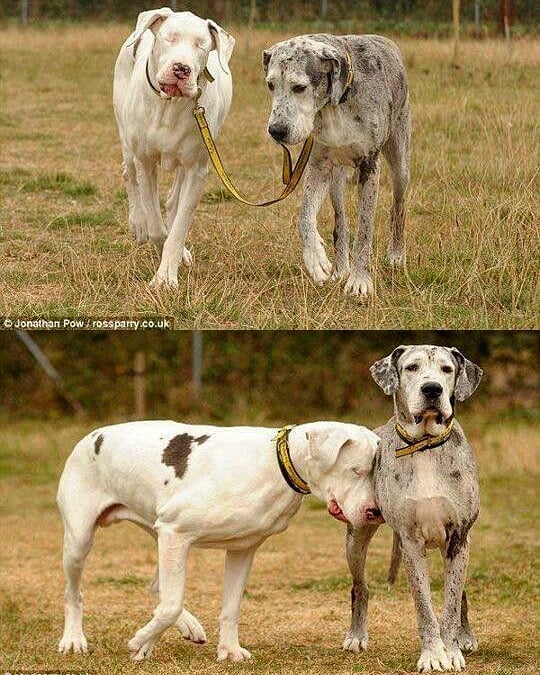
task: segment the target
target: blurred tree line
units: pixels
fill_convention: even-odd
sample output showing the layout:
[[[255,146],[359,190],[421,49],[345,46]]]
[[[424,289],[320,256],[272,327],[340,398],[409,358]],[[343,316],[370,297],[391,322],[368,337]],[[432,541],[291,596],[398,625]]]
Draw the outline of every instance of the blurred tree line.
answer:
[[[400,344],[439,344],[458,347],[465,355],[482,366],[486,377],[467,409],[482,405],[492,411],[513,409],[532,414],[538,407],[538,334],[534,332],[505,331],[313,331],[291,332],[270,331],[204,332],[202,365],[203,391],[199,400],[194,400],[192,385],[192,333],[188,331],[162,332],[58,332],[31,332],[33,338],[65,380],[67,391],[81,402],[90,418],[106,420],[131,419],[134,413],[134,370],[136,353],[144,353],[147,416],[177,419],[188,418],[191,413],[210,421],[248,420],[251,424],[275,420],[354,417],[360,410],[367,419],[382,418],[389,413],[389,403],[372,380],[369,371],[370,365]],[[69,410],[57,390],[13,332],[0,332],[0,418],[63,416]]]
[[[128,20],[132,22],[138,12],[159,5],[171,5],[179,10],[190,10],[202,16],[208,16],[226,23],[247,21],[250,14],[258,22],[278,22],[323,20],[330,22],[363,21],[385,20],[399,29],[399,23],[409,19],[417,23],[451,22],[451,0],[236,0],[201,0],[154,3],[144,0],[0,0],[0,16],[13,17],[21,13],[22,2],[27,2],[31,20],[50,19],[81,19],[89,17],[102,20]],[[481,22],[494,25],[500,23],[503,2],[508,2],[511,22],[516,20],[524,24],[537,24],[540,16],[540,3],[536,0],[480,0]],[[463,21],[473,22],[475,0],[461,0]]]

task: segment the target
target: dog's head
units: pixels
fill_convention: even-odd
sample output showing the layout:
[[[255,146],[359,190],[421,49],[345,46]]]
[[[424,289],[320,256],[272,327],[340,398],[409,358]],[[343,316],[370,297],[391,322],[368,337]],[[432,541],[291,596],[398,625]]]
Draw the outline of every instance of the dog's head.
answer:
[[[306,477],[314,495],[326,502],[329,513],[339,520],[350,523],[355,527],[367,522],[374,524],[384,522],[375,502],[373,480],[373,468],[379,437],[367,428],[351,424],[345,424],[334,422],[318,422],[312,424],[306,434],[308,444],[307,473]]]
[[[467,399],[476,389],[482,376],[482,369],[464,357],[458,349],[427,345],[398,346],[391,354],[372,365],[370,370],[375,381],[387,395],[395,395],[396,411],[400,422],[413,437],[420,437],[426,434],[435,435],[443,432],[452,416],[454,399],[460,401]]]
[[[222,68],[228,73],[227,65],[234,45],[234,39],[212,20],[203,19],[189,12],[173,12],[167,7],[156,10],[145,11],[139,14],[136,30],[135,48],[147,29],[155,35],[155,41],[152,53],[153,68],[159,89],[171,97],[184,97],[192,99],[196,97],[198,92],[198,78],[206,67],[210,52],[215,50]]]
[[[278,43],[263,52],[263,66],[266,77],[266,81],[272,100],[272,107],[268,124],[268,131],[271,137],[278,142],[293,145],[304,141],[313,132],[315,116],[326,103],[338,104],[345,90],[348,72],[346,57],[334,47],[311,36],[302,36]]]

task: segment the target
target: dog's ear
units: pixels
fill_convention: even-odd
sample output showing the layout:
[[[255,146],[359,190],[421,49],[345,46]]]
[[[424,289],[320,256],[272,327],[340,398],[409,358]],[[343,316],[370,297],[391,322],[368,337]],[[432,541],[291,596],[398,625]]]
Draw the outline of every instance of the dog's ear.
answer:
[[[173,13],[170,7],[162,7],[161,9],[142,11],[144,12],[139,13],[136,26],[136,30],[133,43],[135,53],[143,36],[146,30],[151,30],[155,35],[165,20]]]
[[[374,380],[386,395],[392,395],[397,391],[399,384],[399,374],[397,368],[397,363],[400,357],[405,352],[406,346],[399,346],[389,355],[375,362],[369,369]]]
[[[208,18],[207,22],[212,40],[212,48],[216,50],[219,63],[222,69],[226,74],[230,74],[228,63],[231,57],[236,40],[214,21]]]
[[[465,400],[471,396],[478,386],[483,375],[483,371],[480,367],[469,360],[456,348],[452,347],[449,351],[457,363],[457,369],[454,393],[455,398],[459,401]]]
[[[265,75],[268,73],[268,66],[274,51],[275,50],[271,47],[271,48],[267,49],[262,52],[262,64]]]
[[[345,91],[346,72],[347,66],[345,59],[336,48],[325,44],[321,44],[317,51],[322,63],[323,71],[327,72],[328,76],[328,88],[329,102],[333,105],[339,104]]]
[[[321,428],[315,427],[306,433],[306,437],[309,443],[309,457],[316,462],[317,466],[323,473],[329,471],[334,465],[337,460],[340,453],[349,443],[353,443],[357,439],[353,439],[347,429],[337,424],[333,429],[331,425],[324,424]]]

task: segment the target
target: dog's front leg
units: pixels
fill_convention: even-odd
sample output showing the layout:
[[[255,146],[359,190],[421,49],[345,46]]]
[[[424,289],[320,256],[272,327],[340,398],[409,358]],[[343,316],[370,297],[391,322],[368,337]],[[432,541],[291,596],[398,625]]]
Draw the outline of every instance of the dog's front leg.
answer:
[[[452,536],[445,552],[445,593],[444,604],[440,624],[440,633],[448,652],[453,670],[460,672],[465,668],[465,662],[459,644],[461,621],[461,603],[465,584],[468,561],[468,555],[469,547],[466,535],[465,539],[456,546],[452,546]]]
[[[303,247],[303,258],[307,271],[315,283],[321,285],[328,279],[331,273],[332,267],[327,257],[322,239],[317,228],[317,216],[328,193],[332,177],[332,168],[310,162],[306,169],[303,194],[303,200],[298,227]]]
[[[444,671],[451,669],[451,663],[441,636],[438,623],[432,606],[430,588],[428,561],[424,544],[401,535],[403,561],[413,597],[416,610],[419,635],[421,643],[421,654],[417,664],[418,672]]]
[[[220,617],[220,634],[217,652],[219,660],[230,659],[237,662],[252,658],[250,652],[239,645],[238,626],[240,605],[255,553],[258,545],[245,550],[228,550],[226,555],[225,566],[222,609]]]
[[[355,652],[367,649],[368,642],[367,615],[369,593],[364,574],[366,557],[370,540],[378,529],[378,525],[367,525],[354,529],[348,524],[346,539],[346,554],[353,581],[351,592],[351,625],[343,644],[343,649]]]
[[[344,289],[345,293],[365,299],[373,293],[373,284],[370,272],[370,264],[374,224],[378,195],[380,168],[380,159],[378,156],[359,168],[358,175],[359,204],[358,225],[352,252],[352,265],[350,274]]]
[[[208,169],[206,165],[195,165],[186,171],[184,180],[180,188],[177,209],[171,229],[164,244],[160,265],[151,283],[152,287],[158,288],[164,285],[174,288],[178,288],[178,267],[184,255],[186,238],[192,221],[194,211],[200,200],[204,190]],[[191,255],[185,263],[191,265]]]
[[[191,541],[187,536],[178,533],[169,525],[160,524],[156,525],[158,531],[159,591],[160,601],[154,612],[154,616],[144,627],[140,629],[128,643],[128,648],[134,661],[139,661],[150,656],[156,643],[163,632],[177,621],[182,611],[184,594],[186,563]]]
[[[157,167],[153,159],[144,158],[135,160],[136,173],[139,189],[140,199],[146,219],[146,226],[150,240],[155,244],[159,252],[167,235],[167,231],[162,218],[160,207],[157,179]]]

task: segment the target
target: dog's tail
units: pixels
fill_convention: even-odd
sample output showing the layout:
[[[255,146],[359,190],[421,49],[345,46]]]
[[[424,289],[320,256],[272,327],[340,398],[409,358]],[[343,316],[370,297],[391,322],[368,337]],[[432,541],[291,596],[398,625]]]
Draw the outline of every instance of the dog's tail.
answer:
[[[394,532],[393,535],[393,543],[392,548],[391,559],[387,577],[387,582],[390,588],[393,586],[396,580],[402,556],[401,543],[400,538],[398,534]]]

